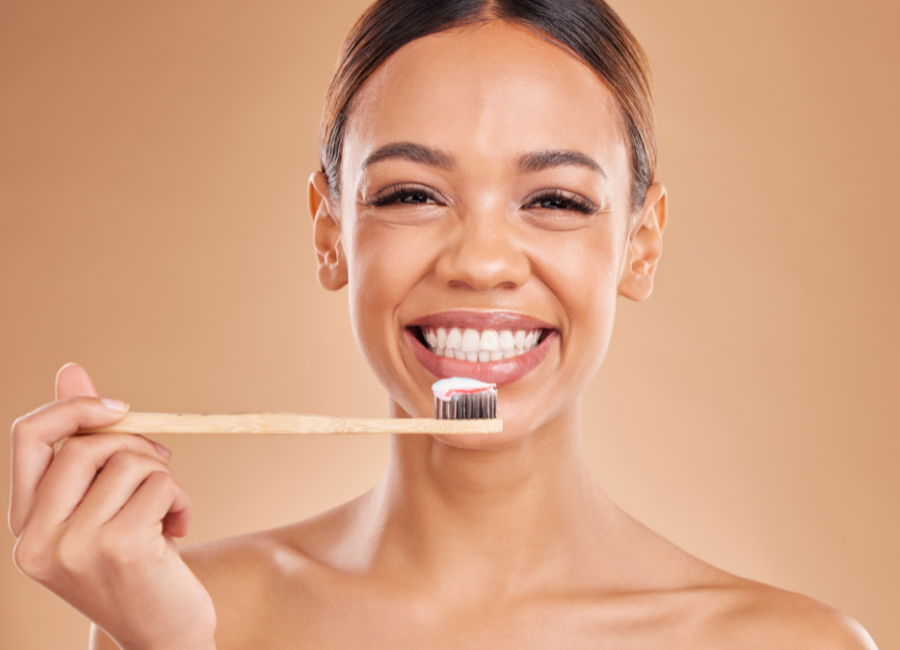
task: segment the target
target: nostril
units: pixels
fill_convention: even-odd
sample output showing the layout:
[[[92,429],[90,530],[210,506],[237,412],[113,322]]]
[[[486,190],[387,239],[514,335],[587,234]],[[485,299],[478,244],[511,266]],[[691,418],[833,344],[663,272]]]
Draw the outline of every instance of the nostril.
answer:
[[[440,281],[451,287],[474,290],[513,289],[523,286],[530,279],[531,267],[529,259],[517,247],[514,243],[498,236],[488,238],[478,237],[457,246],[450,246],[440,257],[435,268],[435,274]]]

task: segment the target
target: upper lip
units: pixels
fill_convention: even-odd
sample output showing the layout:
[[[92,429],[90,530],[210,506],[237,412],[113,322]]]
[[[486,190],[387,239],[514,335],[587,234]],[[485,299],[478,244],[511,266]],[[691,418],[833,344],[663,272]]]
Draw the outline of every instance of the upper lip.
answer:
[[[557,329],[547,322],[529,315],[514,312],[497,310],[484,311],[464,310],[456,310],[437,313],[418,318],[408,323],[406,327],[459,327],[480,330],[514,330]]]

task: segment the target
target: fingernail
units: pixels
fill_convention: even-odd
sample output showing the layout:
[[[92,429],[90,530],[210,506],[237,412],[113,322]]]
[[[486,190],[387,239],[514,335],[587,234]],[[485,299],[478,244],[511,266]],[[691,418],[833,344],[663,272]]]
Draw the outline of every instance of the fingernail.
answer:
[[[163,456],[167,457],[171,457],[171,451],[167,448],[159,443],[154,441],[153,443],[157,449]]]
[[[128,410],[129,406],[124,402],[116,399],[108,398],[102,398],[101,401],[106,408],[113,411],[120,412],[124,412]]]

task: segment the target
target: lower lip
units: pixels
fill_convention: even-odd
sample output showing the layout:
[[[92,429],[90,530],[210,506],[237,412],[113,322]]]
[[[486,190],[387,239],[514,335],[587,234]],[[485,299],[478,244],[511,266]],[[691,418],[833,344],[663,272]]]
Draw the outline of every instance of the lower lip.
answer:
[[[487,383],[502,385],[514,382],[522,378],[534,369],[547,355],[551,346],[559,336],[557,331],[551,331],[538,346],[527,352],[509,359],[487,362],[469,362],[436,355],[423,345],[409,329],[404,332],[416,358],[429,372],[440,379],[452,377],[467,377]]]

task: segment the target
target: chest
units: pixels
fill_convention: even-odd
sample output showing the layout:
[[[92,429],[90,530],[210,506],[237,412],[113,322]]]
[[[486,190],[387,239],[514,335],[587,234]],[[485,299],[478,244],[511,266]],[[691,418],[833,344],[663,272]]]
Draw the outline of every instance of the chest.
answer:
[[[594,649],[622,650],[639,648],[643,650],[698,648],[690,639],[696,639],[685,619],[653,607],[598,602],[585,599],[543,599],[521,602],[432,602],[407,598],[372,597],[357,593],[328,598],[303,599],[299,602],[285,599],[266,623],[254,645],[273,649],[290,648],[392,650],[432,648],[439,650],[496,650],[500,648],[532,649],[563,648],[567,650]]]

